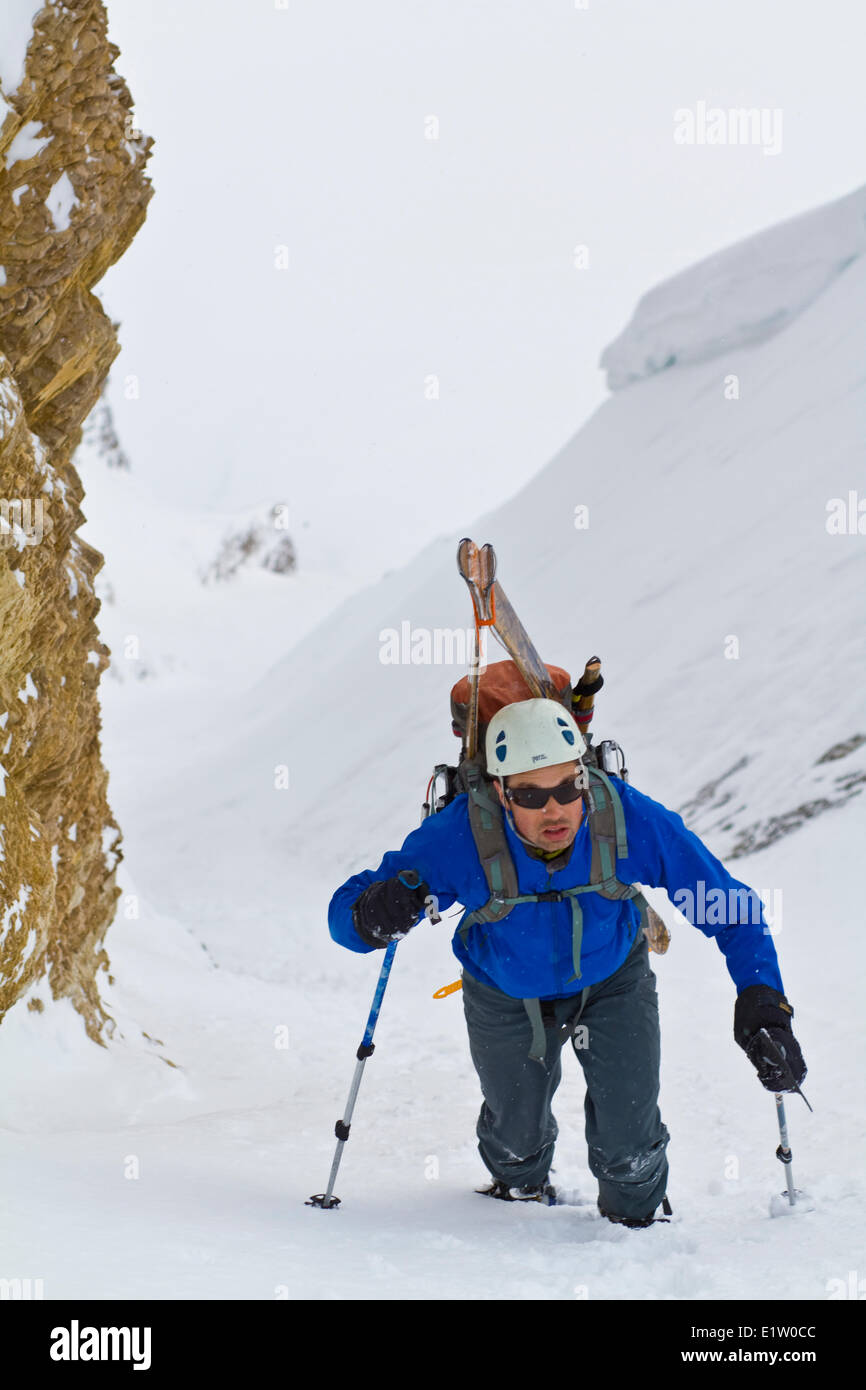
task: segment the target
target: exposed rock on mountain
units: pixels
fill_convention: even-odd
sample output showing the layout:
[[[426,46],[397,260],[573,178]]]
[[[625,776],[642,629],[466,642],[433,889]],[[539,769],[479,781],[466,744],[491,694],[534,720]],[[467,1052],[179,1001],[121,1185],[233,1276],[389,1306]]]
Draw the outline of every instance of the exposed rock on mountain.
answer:
[[[97,634],[94,580],[103,556],[78,538],[83,488],[70,459],[118,349],[115,330],[91,289],[128,246],[145,216],[152,189],[144,171],[152,141],[133,129],[129,89],[112,67],[119,51],[107,38],[107,15],[102,0],[72,0],[39,8],[22,0],[7,0],[0,18],[0,252],[0,617],[3,638],[0,661],[0,1019],[34,982],[46,977],[54,997],[68,996],[82,1015],[90,1037],[102,1042],[113,1026],[100,1001],[96,974],[109,966],[103,940],[116,909],[120,832],[107,802],[107,773],[100,759],[98,685],[110,653]]]
[[[242,566],[248,563],[279,573],[294,571],[297,562],[294,544],[284,528],[285,508],[278,504],[263,515],[257,515],[242,522],[237,529],[225,534],[215,559],[201,572],[202,581],[206,583],[228,579],[234,576]]]

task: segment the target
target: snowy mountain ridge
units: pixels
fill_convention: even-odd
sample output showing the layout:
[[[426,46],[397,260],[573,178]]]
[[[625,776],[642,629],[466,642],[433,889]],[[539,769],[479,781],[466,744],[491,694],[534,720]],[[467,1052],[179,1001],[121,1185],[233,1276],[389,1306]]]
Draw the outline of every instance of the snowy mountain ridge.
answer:
[[[653,288],[642,297],[628,326],[603,352],[599,363],[606,371],[609,390],[616,391],[678,363],[687,365],[735,351],[739,347],[763,341],[791,323],[854,259],[866,252],[866,186],[829,205],[808,211],[704,259]]]

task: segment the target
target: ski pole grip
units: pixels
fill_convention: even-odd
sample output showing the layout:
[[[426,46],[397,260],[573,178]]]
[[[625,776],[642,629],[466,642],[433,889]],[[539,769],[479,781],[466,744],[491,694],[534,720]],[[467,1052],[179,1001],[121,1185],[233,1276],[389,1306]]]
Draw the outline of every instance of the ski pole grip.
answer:
[[[417,889],[422,881],[417,871],[409,869],[400,872],[397,877],[403,885],[411,890]],[[424,906],[424,911],[433,925],[441,921],[441,916],[435,908],[435,899],[429,894]],[[414,878],[414,882],[407,882],[409,877]]]

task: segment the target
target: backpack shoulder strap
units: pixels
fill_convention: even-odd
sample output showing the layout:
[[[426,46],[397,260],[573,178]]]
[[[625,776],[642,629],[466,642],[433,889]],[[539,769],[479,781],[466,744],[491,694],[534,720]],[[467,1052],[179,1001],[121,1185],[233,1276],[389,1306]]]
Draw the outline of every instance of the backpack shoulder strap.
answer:
[[[617,876],[617,859],[628,856],[628,843],[624,811],[621,798],[611,778],[599,768],[589,767],[590,786],[587,793],[588,819],[592,848],[590,882],[600,895],[613,900],[627,898],[632,900],[638,910],[641,930],[647,931],[649,926],[649,906],[643,894],[633,883],[624,883]]]
[[[615,897],[631,896],[624,890],[632,885],[622,885],[617,877],[617,860],[628,856],[628,843],[624,812],[620,796],[610,777],[599,768],[589,767],[589,786],[586,793],[587,817],[592,849],[590,883],[602,896]]]
[[[493,922],[508,914],[512,907],[503,900],[518,896],[517,872],[506,838],[502,809],[492,785],[485,779],[479,757],[461,763],[462,776],[467,789],[470,826],[490,895],[487,903],[470,915],[473,922]],[[462,926],[471,925],[467,917]]]

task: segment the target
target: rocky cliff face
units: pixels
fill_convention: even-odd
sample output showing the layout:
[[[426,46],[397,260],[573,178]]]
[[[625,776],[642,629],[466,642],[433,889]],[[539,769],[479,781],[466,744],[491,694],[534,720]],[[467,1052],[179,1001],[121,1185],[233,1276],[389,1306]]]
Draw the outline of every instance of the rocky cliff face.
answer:
[[[0,662],[0,1019],[33,982],[45,978],[54,997],[70,997],[94,1040],[103,1041],[113,1029],[99,998],[98,972],[109,968],[103,940],[116,908],[120,832],[107,802],[107,773],[100,760],[98,684],[110,654],[97,635],[94,581],[103,557],[77,537],[83,489],[70,460],[118,348],[115,330],[91,289],[127,247],[144,219],[152,189],[144,171],[152,142],[133,129],[129,89],[112,67],[119,51],[107,38],[106,12],[101,0],[66,0],[35,10],[23,74],[14,91],[0,89]]]

